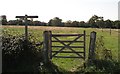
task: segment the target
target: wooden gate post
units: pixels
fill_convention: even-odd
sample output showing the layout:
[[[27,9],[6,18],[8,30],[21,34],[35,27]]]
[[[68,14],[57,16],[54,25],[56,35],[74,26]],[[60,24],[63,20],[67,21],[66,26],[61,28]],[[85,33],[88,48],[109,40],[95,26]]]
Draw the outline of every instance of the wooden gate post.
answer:
[[[92,33],[91,31],[90,38],[89,50],[89,54],[88,59],[90,63],[94,60],[95,60],[95,48],[96,36],[96,32],[93,31]]]
[[[84,61],[86,57],[86,33],[84,29]]]
[[[48,63],[50,60],[50,56],[51,44],[51,31],[44,31],[43,38],[44,36],[43,49],[43,55],[44,63]]]

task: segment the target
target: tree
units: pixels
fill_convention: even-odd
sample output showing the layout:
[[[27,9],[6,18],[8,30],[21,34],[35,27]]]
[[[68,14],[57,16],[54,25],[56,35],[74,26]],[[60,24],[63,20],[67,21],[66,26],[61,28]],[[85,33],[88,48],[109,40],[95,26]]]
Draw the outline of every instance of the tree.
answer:
[[[79,22],[77,21],[73,21],[72,23],[72,27],[78,27],[79,26]]]
[[[66,27],[72,27],[72,22],[73,21],[69,20],[65,22],[64,25]]]
[[[96,25],[100,28],[104,28],[104,21],[103,17],[99,17],[96,21]]]
[[[108,20],[105,21],[106,28],[110,28],[110,36],[111,34],[111,29],[113,26],[113,22],[112,21],[108,19]]]
[[[96,22],[97,21],[99,17],[96,15],[95,15],[91,17],[88,22],[91,26],[93,28],[97,27]]]
[[[120,21],[119,20],[115,20],[117,21],[114,21],[114,27],[118,29],[120,29]]]
[[[88,22],[88,24],[90,24],[92,28],[104,28],[105,27],[104,22],[104,21],[103,17],[100,17],[96,15],[95,15],[93,16],[92,16]]]
[[[16,20],[17,22],[16,21],[17,25],[24,25],[23,20],[19,19]]]
[[[104,20],[103,17],[98,17],[97,21],[96,19],[96,24],[98,28],[102,28],[102,32],[103,32],[103,28],[105,28]]]
[[[78,26],[81,27],[86,27],[87,26],[85,22],[84,21],[80,21]]]
[[[15,25],[19,24],[17,20],[9,20],[8,23],[8,25]]]
[[[113,26],[113,22],[112,21],[108,19],[109,20],[105,20],[105,28],[112,28]]]
[[[50,19],[48,23],[48,26],[52,26],[52,19]]]
[[[2,25],[7,25],[7,20],[6,15],[3,15],[1,16],[2,20]]]
[[[62,19],[60,19],[57,17],[56,17],[52,19],[48,22],[49,27],[50,26],[63,26],[62,21]]]

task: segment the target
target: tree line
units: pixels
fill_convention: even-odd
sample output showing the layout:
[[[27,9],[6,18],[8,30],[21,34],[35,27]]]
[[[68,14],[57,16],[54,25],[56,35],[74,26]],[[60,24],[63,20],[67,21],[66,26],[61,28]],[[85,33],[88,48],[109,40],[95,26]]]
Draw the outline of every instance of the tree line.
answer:
[[[104,18],[100,16],[94,15],[86,22],[84,21],[73,21],[69,20],[65,22],[63,22],[61,21],[63,20],[58,17],[53,17],[55,18],[48,20],[50,21],[46,23],[46,22],[37,21],[33,21],[33,19],[28,20],[28,25],[33,26],[52,26],[67,27],[77,27],[92,28],[109,28],[120,29],[120,21],[118,20],[113,21],[109,19],[108,20],[104,20]],[[3,15],[2,18],[2,24],[5,25],[22,25],[26,24],[24,23],[24,19],[20,19],[12,20],[7,21],[6,15]]]

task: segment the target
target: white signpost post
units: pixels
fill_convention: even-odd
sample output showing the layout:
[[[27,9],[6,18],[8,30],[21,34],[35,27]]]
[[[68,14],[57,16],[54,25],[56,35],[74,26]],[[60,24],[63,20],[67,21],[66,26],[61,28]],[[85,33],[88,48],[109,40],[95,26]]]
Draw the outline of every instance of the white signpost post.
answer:
[[[118,20],[120,20],[120,0],[118,3]]]
[[[120,22],[120,0],[118,3],[118,19]],[[120,63],[120,45],[118,47],[118,60]],[[120,44],[120,31],[118,28],[118,44]],[[120,26],[120,25],[118,26],[119,28]]]
[[[0,15],[0,74],[2,74],[2,17]]]

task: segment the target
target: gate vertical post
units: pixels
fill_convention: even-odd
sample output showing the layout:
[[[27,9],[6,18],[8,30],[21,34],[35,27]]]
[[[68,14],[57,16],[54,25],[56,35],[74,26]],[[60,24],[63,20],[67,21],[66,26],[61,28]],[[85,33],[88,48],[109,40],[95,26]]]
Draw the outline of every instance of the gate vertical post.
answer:
[[[52,59],[52,33],[53,32],[49,31],[49,58]]]
[[[86,33],[84,29],[84,61],[86,57]]]
[[[48,31],[44,31],[43,35],[44,39],[43,48],[44,46],[43,51],[43,55],[44,63],[48,63],[50,60],[50,56],[49,53],[50,55],[49,49],[51,48],[50,43],[51,43],[50,40],[50,33],[52,32]]]
[[[96,32],[93,31],[92,33],[91,31],[90,38],[89,51],[89,57],[88,58],[90,63],[92,63],[93,60],[95,60],[95,48],[96,36]]]
[[[86,59],[86,31],[84,29],[84,62]],[[84,69],[86,66],[85,61],[84,63]]]

